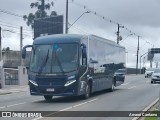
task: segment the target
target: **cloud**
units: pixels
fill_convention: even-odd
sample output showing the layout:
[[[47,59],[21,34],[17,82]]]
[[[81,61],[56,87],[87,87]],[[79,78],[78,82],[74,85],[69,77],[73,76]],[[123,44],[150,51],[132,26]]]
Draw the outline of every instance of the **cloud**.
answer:
[[[142,54],[154,45],[154,47],[159,47],[160,43],[160,39],[159,35],[160,31],[160,18],[159,14],[160,8],[160,0],[91,0],[73,0],[77,3],[79,3],[107,18],[118,22],[120,23],[138,35],[142,36],[140,39],[140,54]],[[95,34],[102,37],[116,41],[117,25],[106,21],[99,17],[91,13],[89,13],[82,16],[73,26],[69,31],[72,33],[78,33],[82,34],[86,33],[91,34]],[[36,10],[30,8],[30,3],[37,0],[1,0],[0,8],[9,11],[19,14],[24,15],[34,11]],[[137,49],[137,36],[131,36],[127,37],[130,33],[124,29],[120,28],[120,34],[125,40],[120,41],[120,44],[126,47],[126,50],[129,51],[128,56],[128,66],[135,66],[136,57],[132,55],[135,54]],[[75,4],[70,1],[69,4],[69,23],[73,23],[79,16],[87,10],[82,7]],[[1,13],[0,12],[0,17],[2,21],[10,23],[14,25],[22,26],[29,29],[26,25],[22,18],[17,17]],[[6,37],[3,46],[8,46],[14,49],[19,49],[19,37],[15,37],[12,33],[8,33]],[[54,6],[50,11],[55,10],[59,14],[64,14],[64,23],[65,21],[65,14],[66,0],[56,0]],[[24,44],[32,44],[32,37],[24,36]],[[3,28],[7,27],[2,26]],[[15,30],[19,31],[18,29]],[[32,34],[28,33],[30,35]]]

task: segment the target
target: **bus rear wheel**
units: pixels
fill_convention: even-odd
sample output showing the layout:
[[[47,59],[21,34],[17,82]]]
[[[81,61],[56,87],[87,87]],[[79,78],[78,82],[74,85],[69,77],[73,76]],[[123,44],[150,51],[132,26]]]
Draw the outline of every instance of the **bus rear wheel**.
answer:
[[[51,101],[52,100],[52,96],[50,95],[44,95],[45,100],[47,101]]]
[[[109,89],[110,92],[113,92],[115,89],[115,82],[116,82],[115,78],[112,82],[112,84],[110,88]]]
[[[84,98],[87,99],[90,97],[90,92],[91,94],[90,90],[91,92],[91,87],[89,83],[88,82],[85,88],[85,93]]]

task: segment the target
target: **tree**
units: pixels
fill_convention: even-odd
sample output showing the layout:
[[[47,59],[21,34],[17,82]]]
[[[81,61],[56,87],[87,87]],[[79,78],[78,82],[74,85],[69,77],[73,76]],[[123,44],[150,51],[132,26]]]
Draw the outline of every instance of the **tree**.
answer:
[[[2,51],[10,51],[10,47],[5,47],[7,48],[3,48]]]
[[[28,16],[26,15],[23,16],[24,20],[25,20],[27,25],[32,27],[33,29],[33,25],[34,19],[47,17],[50,16],[57,16],[57,12],[55,11],[51,11],[50,15],[47,15],[47,14],[46,10],[50,10],[51,7],[53,7],[54,3],[53,1],[46,3],[44,2],[47,0],[37,0],[37,2],[31,3],[30,6],[32,8],[37,8],[37,11],[33,14],[34,13],[29,13]]]

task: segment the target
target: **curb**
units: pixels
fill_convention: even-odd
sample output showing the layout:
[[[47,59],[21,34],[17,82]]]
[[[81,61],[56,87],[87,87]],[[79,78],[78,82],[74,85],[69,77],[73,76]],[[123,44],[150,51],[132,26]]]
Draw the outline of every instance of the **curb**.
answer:
[[[0,91],[0,95],[10,94],[14,93],[25,92],[29,91],[29,89],[24,90],[20,90],[16,89],[18,90],[12,89],[10,90],[8,90],[4,91],[6,90]]]
[[[159,101],[159,98],[158,98],[148,106],[143,110],[141,111],[143,112],[147,111]],[[141,116],[139,117],[135,117],[131,120],[137,120],[141,118]]]
[[[11,93],[13,92],[3,92],[5,93],[0,93],[0,95],[12,94]]]

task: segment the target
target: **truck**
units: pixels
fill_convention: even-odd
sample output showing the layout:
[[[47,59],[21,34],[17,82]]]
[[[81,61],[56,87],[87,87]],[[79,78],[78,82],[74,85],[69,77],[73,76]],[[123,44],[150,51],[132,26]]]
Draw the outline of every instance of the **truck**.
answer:
[[[120,85],[124,83],[124,79],[118,79],[114,73],[119,69],[125,69],[125,48],[117,44],[113,41],[94,35],[67,34],[57,34],[55,35],[51,35],[39,37],[34,40],[32,45],[27,45],[23,47],[22,52],[22,58],[25,59],[26,55],[26,49],[31,47],[30,63],[29,65],[28,74],[29,86],[31,95],[37,95],[44,96],[45,100],[52,100],[52,96],[82,96],[86,99],[90,97],[91,93],[104,90],[114,91],[115,87]]]

